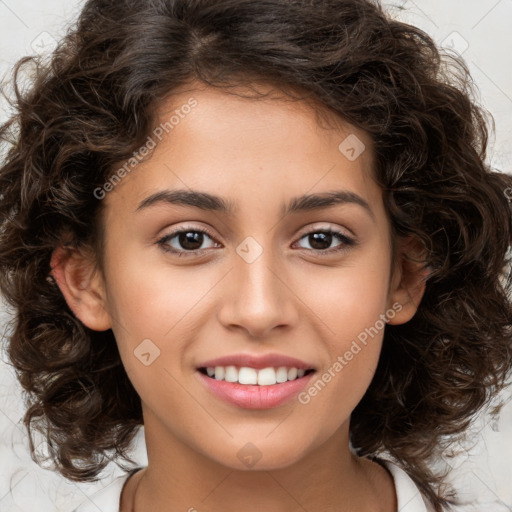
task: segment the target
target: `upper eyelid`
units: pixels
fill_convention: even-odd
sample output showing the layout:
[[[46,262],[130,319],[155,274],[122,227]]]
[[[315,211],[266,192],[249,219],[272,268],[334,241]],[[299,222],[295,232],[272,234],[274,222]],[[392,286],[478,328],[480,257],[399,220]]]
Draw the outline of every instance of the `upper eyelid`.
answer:
[[[300,231],[299,239],[308,234],[314,232],[331,231],[335,232],[339,232],[348,238],[355,239],[356,237],[352,231],[345,227],[333,226],[331,223],[326,225],[318,226],[313,226],[306,228]],[[349,233],[344,233],[346,231]]]

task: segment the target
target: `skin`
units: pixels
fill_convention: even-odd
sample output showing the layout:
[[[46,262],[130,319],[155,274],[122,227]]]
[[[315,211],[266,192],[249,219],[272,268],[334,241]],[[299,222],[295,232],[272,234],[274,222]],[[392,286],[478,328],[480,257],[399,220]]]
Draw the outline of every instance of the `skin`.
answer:
[[[424,272],[402,258],[415,247],[408,240],[397,240],[395,264],[391,258],[391,229],[379,187],[372,178],[374,155],[370,136],[338,118],[333,126],[322,125],[309,104],[268,98],[258,100],[243,98],[197,83],[194,88],[175,94],[159,106],[157,124],[193,97],[198,103],[154,149],[150,159],[137,165],[103,200],[106,235],[104,274],[94,268],[94,257],[84,251],[65,252],[56,248],[52,261],[53,273],[71,309],[85,325],[98,331],[112,328],[126,370],[142,402],[149,466],[129,479],[122,494],[122,511],[260,511],[291,512],[309,510],[395,512],[397,504],[392,477],[381,465],[351,454],[348,443],[350,415],[371,382],[380,356],[383,329],[308,403],[303,405],[296,399],[273,409],[255,411],[238,408],[212,395],[199,379],[195,368],[207,359],[242,352],[247,354],[282,353],[313,363],[319,376],[351,347],[351,342],[397,303],[402,307],[388,323],[397,325],[413,318],[424,290]],[[239,209],[231,215],[163,203],[136,212],[137,204],[155,191],[175,188],[200,190],[234,201]],[[281,205],[296,196],[344,189],[356,194],[369,203],[373,216],[361,205],[350,203],[281,216]],[[176,228],[209,229],[213,236],[198,241],[203,254],[180,257],[165,251],[156,241]],[[325,244],[330,255],[322,257],[309,234],[332,228],[358,242],[347,247],[334,236]],[[367,148],[352,162],[337,147],[349,134],[355,134]],[[235,250],[250,235],[264,249],[259,258],[249,264]],[[159,348],[160,356],[146,367],[133,352],[145,338]],[[250,469],[236,455],[250,441],[262,458]],[[167,244],[186,253],[177,236]]]

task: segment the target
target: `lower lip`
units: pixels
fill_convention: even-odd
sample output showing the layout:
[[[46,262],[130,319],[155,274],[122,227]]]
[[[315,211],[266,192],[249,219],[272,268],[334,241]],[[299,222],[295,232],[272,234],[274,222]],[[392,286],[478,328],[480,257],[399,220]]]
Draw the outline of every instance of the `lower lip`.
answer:
[[[264,386],[256,385],[244,385],[237,383],[232,383],[212,378],[205,375],[197,370],[198,375],[206,386],[211,391],[217,396],[232,404],[242,408],[253,409],[267,409],[277,407],[289,401],[303,389],[304,389],[315,372],[312,372],[306,376],[282,383]]]

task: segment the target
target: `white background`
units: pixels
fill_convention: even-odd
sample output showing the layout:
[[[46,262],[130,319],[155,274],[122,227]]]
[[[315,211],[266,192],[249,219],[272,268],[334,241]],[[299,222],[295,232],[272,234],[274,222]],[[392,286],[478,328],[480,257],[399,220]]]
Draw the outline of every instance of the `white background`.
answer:
[[[512,167],[512,0],[396,0],[387,4],[396,16],[427,31],[439,44],[462,53],[468,64],[481,95],[478,100],[493,114],[496,124],[496,136],[490,140],[489,162],[493,168],[511,173]],[[8,365],[0,361],[0,512],[33,512],[58,511],[69,512],[81,501],[122,473],[115,465],[111,464],[100,482],[93,484],[76,484],[36,465],[29,457],[27,437],[21,420],[24,410],[20,389]],[[455,459],[451,478],[463,496],[484,503],[495,503],[489,510],[512,510],[512,404],[504,408],[499,422],[491,426],[485,418],[478,418],[473,429],[478,432],[474,446]],[[59,39],[79,11],[82,2],[67,0],[47,0],[43,3],[32,0],[0,0],[0,76],[4,76],[18,58],[50,48],[53,38]],[[147,460],[141,430],[133,451],[135,459],[145,466]],[[7,313],[0,311],[0,334],[4,328]],[[0,122],[6,118],[5,104],[0,103]]]

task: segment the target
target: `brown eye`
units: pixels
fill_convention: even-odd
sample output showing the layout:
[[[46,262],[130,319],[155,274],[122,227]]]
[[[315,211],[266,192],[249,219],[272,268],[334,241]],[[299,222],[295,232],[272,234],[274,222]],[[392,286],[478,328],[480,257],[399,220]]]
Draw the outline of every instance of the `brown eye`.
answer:
[[[206,239],[213,239],[205,229],[185,228],[183,229],[177,230],[161,238],[157,242],[163,249],[169,252],[178,254],[180,256],[185,255],[185,256],[197,254],[202,252],[208,248],[202,247]]]
[[[323,252],[330,254],[347,249],[347,247],[355,245],[355,241],[339,231],[328,229],[324,230],[316,230],[305,234],[300,240],[306,239],[311,247],[306,247],[306,249],[322,253]],[[333,249],[329,249],[334,241],[340,242]]]

